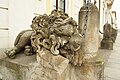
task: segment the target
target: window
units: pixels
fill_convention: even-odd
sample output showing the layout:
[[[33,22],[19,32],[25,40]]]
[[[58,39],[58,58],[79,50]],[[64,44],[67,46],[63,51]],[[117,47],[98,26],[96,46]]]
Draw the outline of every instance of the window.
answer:
[[[56,9],[62,11],[66,12],[65,11],[65,0],[56,0]]]

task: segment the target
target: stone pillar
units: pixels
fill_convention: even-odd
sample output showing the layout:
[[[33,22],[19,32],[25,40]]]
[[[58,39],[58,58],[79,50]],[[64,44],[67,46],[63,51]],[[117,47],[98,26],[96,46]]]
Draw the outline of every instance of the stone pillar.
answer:
[[[88,53],[89,54],[94,53],[98,51],[99,43],[99,38],[98,40],[99,36],[99,12],[97,8],[94,4],[88,4],[90,5],[86,5],[81,8],[79,14],[79,22],[78,20],[79,30],[82,35],[83,33],[84,39],[82,45],[82,50],[85,52],[83,53]]]
[[[82,79],[80,80],[103,80],[104,65],[103,64],[104,62],[100,59],[97,58],[98,49],[99,45],[99,12],[97,8],[94,4],[89,3],[88,5],[84,5],[80,10],[79,15],[79,19],[78,23],[79,27],[79,31],[83,36],[83,42],[81,46],[82,49],[84,53],[83,63],[81,67],[80,65],[80,74],[83,76],[78,76]]]

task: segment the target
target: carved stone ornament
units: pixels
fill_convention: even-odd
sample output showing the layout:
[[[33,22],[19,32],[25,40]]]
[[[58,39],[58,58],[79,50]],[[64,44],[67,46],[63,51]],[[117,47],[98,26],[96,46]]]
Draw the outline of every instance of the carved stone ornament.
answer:
[[[32,49],[31,42],[30,38],[33,32],[32,30],[24,30],[22,31],[18,34],[14,43],[14,47],[7,50],[5,52],[8,57],[12,59],[16,57],[16,54],[21,53],[25,53],[27,55],[32,55],[34,53]]]
[[[40,55],[40,56],[42,55],[42,51],[47,52],[45,51],[50,52],[47,54],[51,54],[55,56],[58,55],[60,55],[68,59],[69,59],[70,63],[72,63],[74,65],[80,65],[82,64],[83,52],[80,48],[81,48],[82,38],[81,34],[78,32],[77,25],[76,21],[75,21],[71,18],[65,13],[61,11],[53,10],[50,15],[45,15],[47,14],[36,16],[34,17],[32,21],[32,25],[31,26],[32,30],[27,30],[23,31],[20,33],[18,35],[15,42],[14,48],[10,49],[5,52],[9,58],[15,58],[16,54],[22,52],[23,50],[26,55],[30,55],[34,53],[36,53]]]
[[[47,52],[45,51],[49,51],[49,54],[51,54],[55,56],[60,55],[68,59],[69,59],[70,63],[74,64],[75,65],[80,65],[82,64],[82,60],[83,54],[80,48],[81,43],[82,41],[82,37],[80,33],[78,32],[77,27],[77,23],[65,13],[60,11],[54,10],[53,10],[49,16],[45,14],[44,15],[40,15],[33,18],[31,27],[33,31],[33,33],[31,37],[31,43],[33,48],[35,49],[36,53],[40,55],[41,56],[43,52],[41,51]]]

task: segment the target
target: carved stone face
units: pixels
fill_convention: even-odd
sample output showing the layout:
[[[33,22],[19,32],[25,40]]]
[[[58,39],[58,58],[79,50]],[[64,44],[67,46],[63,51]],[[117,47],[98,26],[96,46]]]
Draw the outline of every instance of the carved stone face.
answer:
[[[60,28],[55,28],[54,32],[59,35],[70,36],[72,35],[74,31],[73,26],[69,24],[66,24],[59,27]]]

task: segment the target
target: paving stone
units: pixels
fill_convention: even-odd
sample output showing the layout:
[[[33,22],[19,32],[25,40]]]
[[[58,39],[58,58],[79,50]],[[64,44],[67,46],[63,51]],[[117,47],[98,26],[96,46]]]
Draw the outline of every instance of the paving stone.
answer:
[[[120,69],[110,68],[111,67],[106,67],[105,72],[105,76],[119,80],[120,80]]]
[[[105,80],[120,80],[120,51],[119,53],[120,47],[120,32],[117,37],[116,42],[114,44],[114,49],[113,49],[111,54],[109,58],[107,63],[105,65],[105,71],[104,72],[105,76]]]
[[[115,79],[110,77],[105,77],[104,80],[117,80],[119,79]]]
[[[115,54],[117,55],[111,55],[110,58],[120,59],[120,54]]]
[[[120,64],[120,58],[118,59],[119,58],[115,59],[117,58],[111,58],[107,61],[110,62],[111,62],[115,63]]]
[[[112,62],[108,62],[107,64],[106,62],[106,67],[115,68],[116,69],[120,69],[120,64],[119,64]]]

